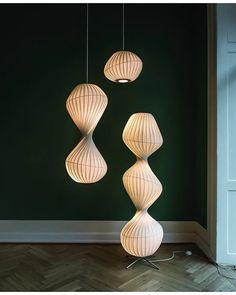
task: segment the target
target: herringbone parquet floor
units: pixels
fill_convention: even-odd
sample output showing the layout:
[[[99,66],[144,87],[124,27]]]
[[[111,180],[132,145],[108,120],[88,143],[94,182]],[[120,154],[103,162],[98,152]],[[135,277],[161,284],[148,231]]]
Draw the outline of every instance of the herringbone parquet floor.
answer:
[[[194,256],[187,256],[183,253],[177,254],[174,260],[159,263],[160,270],[158,271],[144,264],[140,263],[127,270],[124,268],[131,262],[120,245],[54,244],[0,244],[0,291],[236,291],[236,281],[227,279],[219,275],[215,266],[211,264],[197,247],[192,244],[165,244],[161,246],[156,256],[157,259],[171,256],[173,250],[191,250]]]

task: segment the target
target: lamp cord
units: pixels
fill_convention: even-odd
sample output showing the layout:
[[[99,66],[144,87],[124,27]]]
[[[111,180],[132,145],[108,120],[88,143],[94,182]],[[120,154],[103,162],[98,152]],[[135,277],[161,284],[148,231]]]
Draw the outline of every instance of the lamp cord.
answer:
[[[158,259],[150,260],[150,262],[161,262],[168,261],[174,259],[176,253],[185,253],[187,255],[192,255],[192,252],[190,251],[173,251],[172,254],[173,255],[167,258],[162,259]]]
[[[89,70],[88,69],[88,59],[89,61],[88,52],[88,36],[89,35],[88,20],[89,16],[88,11],[88,7],[89,9],[88,5],[89,5],[87,2],[86,7],[86,83],[88,83]]]
[[[125,46],[124,42],[125,34],[125,23],[124,16],[125,10],[124,12],[125,6],[124,8],[125,4],[123,2],[122,9],[123,23],[123,28],[122,29],[123,33],[122,31],[123,35],[123,49],[124,51],[124,46]]]
[[[228,279],[235,280],[236,280],[236,274],[235,277],[234,277],[228,274],[227,273],[226,274],[222,273],[221,269],[222,270],[224,270],[226,272],[228,271],[229,272],[230,270],[235,272],[236,270],[236,265],[220,264],[213,262],[212,263],[216,268],[219,275]],[[201,259],[202,260],[209,262],[209,259],[208,259],[196,254],[194,254],[190,251],[189,250],[187,251],[173,251],[171,256],[167,258],[161,259],[157,259],[151,260],[149,261],[153,263],[158,262],[162,262],[169,261],[173,259],[174,259],[176,253],[184,253],[189,256],[193,255]]]

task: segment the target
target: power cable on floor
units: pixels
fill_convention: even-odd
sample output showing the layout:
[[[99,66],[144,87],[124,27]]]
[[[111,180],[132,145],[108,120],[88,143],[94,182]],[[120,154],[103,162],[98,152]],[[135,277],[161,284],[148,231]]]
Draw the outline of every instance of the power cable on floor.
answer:
[[[216,263],[215,265],[217,269],[219,275],[223,276],[224,277],[229,279],[236,280],[236,267],[235,265],[228,265],[218,264]],[[227,272],[231,272],[231,274],[233,270],[233,272],[235,276],[235,277],[233,277],[227,274],[223,274],[221,270],[221,269]]]
[[[184,253],[189,256],[193,255],[192,254],[192,252],[188,250],[186,251],[174,251],[172,252],[172,256],[168,258],[160,259],[150,260],[150,262],[160,262],[172,260],[175,256],[176,253]]]
[[[236,265],[218,264],[214,262],[212,262],[213,264],[217,269],[219,275],[226,278],[234,280],[236,280]],[[189,256],[193,255],[198,257],[207,261],[210,261],[207,259],[202,257],[202,256],[195,254],[194,254],[189,250],[185,251],[173,251],[171,256],[167,258],[161,259],[157,259],[151,260],[149,261],[153,263],[158,262],[162,262],[169,261],[175,258],[175,254],[180,253],[184,253]],[[235,273],[235,277],[233,277],[227,274],[223,274],[221,270],[221,269],[227,272],[232,271]]]

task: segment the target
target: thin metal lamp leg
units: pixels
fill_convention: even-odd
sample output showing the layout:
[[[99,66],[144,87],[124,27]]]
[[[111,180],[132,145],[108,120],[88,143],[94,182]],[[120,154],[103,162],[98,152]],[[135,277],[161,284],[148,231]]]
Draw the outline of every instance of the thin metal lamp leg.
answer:
[[[139,261],[143,259],[141,258],[139,258],[137,259],[127,266],[126,269],[130,268],[132,266],[138,262]]]
[[[128,269],[138,262],[143,260],[143,261],[148,263],[149,264],[154,268],[158,270],[160,269],[157,267],[157,265],[150,261],[145,257],[140,257],[136,259],[125,268]],[[135,256],[127,255],[126,256],[127,258],[131,257],[136,258]]]
[[[156,269],[159,270],[159,267],[158,269],[157,265],[145,258],[142,259],[151,265]]]

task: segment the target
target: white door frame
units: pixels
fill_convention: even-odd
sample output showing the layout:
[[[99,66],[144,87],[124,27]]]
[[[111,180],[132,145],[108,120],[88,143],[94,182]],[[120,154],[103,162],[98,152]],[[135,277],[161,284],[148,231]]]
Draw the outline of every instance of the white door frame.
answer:
[[[218,263],[236,264],[236,246],[234,238],[236,231],[234,225],[236,221],[236,210],[234,209],[236,202],[235,198],[236,194],[236,175],[235,159],[236,155],[235,150],[231,145],[235,146],[235,134],[232,128],[235,124],[235,118],[231,111],[235,109],[236,90],[235,79],[232,79],[232,75],[231,71],[236,68],[236,4],[218,4],[214,5],[208,4],[208,146],[207,151],[208,157],[207,170],[208,168],[207,179],[208,188],[207,191],[207,202],[208,206],[207,213],[207,234],[211,258]]]

